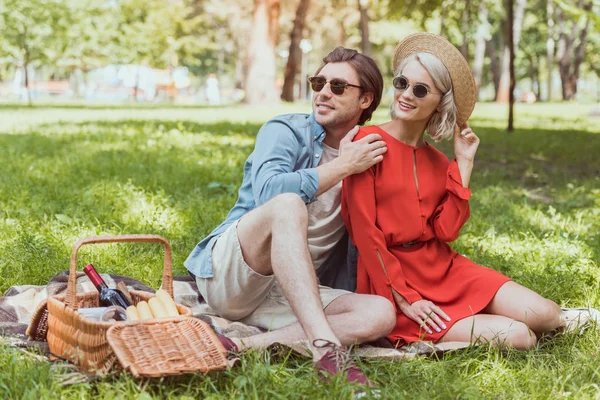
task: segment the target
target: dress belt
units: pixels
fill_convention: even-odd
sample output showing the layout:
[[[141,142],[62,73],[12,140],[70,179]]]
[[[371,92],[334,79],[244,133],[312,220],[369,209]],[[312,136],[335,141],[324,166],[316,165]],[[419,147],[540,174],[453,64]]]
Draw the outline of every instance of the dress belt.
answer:
[[[400,246],[406,248],[410,247],[420,242],[417,240],[412,240],[414,241],[404,242],[406,243],[401,243],[395,246]]]

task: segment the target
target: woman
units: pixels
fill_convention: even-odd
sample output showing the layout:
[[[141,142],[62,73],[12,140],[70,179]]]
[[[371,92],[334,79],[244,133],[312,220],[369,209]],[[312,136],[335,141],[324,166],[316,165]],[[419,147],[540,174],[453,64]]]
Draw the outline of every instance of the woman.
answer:
[[[343,184],[343,215],[350,234],[359,251],[357,292],[386,296],[397,308],[397,324],[388,337],[393,343],[402,344],[419,340],[440,341],[487,342],[493,345],[529,349],[535,345],[537,335],[556,329],[564,324],[561,310],[555,303],[520,285],[498,272],[478,265],[454,251],[447,243],[454,241],[469,217],[469,183],[479,139],[466,122],[474,107],[476,94],[473,76],[465,60],[454,46],[438,35],[416,33],[399,44],[394,60],[394,100],[391,107],[392,121],[376,126],[362,128],[356,139],[372,133],[379,133],[386,142],[388,150],[383,161],[363,173],[346,178]],[[425,131],[436,141],[447,138],[453,138],[455,159],[450,163],[446,156],[424,140]]]

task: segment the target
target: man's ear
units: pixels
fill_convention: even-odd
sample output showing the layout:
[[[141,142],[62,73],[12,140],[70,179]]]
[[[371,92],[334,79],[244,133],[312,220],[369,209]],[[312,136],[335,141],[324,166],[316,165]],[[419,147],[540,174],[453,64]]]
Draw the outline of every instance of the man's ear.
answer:
[[[374,97],[373,93],[369,92],[366,92],[361,95],[360,102],[360,106],[362,110],[366,109],[370,106],[373,101]]]

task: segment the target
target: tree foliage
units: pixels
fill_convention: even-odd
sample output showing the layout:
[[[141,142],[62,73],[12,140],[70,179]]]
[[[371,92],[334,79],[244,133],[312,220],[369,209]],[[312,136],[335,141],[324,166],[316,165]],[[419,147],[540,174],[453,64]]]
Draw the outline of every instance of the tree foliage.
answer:
[[[12,69],[20,68],[24,72],[43,66],[45,71],[63,76],[111,64],[130,64],[155,68],[185,66],[200,79],[214,72],[226,85],[245,88],[249,72],[253,71],[254,60],[265,60],[265,46],[250,43],[260,26],[253,22],[254,6],[264,0],[0,0],[0,80],[5,79]],[[467,0],[460,2],[445,0],[337,0],[315,1],[278,1],[278,17],[269,19],[268,46],[269,79],[274,85],[263,83],[253,90],[275,87],[275,81],[284,79],[288,53],[292,56],[287,74],[286,99],[292,99],[293,76],[298,72],[298,38],[309,41],[313,50],[302,58],[308,69],[314,71],[324,56],[335,47],[341,45],[369,52],[387,76],[391,74],[391,61],[396,43],[409,34],[420,30],[443,35],[460,49],[473,68],[482,99],[496,98],[501,90],[502,69],[507,65],[506,0]],[[562,77],[564,99],[575,96],[583,74],[597,70],[597,46],[600,27],[600,0],[514,0],[516,6],[524,5],[523,19],[515,38],[515,68],[518,90],[534,90],[540,99],[551,97],[553,75]],[[304,24],[295,23],[299,4],[309,4],[304,10]]]
[[[2,33],[2,48],[3,58],[17,67],[23,67],[25,74],[25,86],[27,90],[29,103],[31,103],[28,74],[30,66],[56,63],[65,49],[65,40],[69,11],[64,2],[57,0],[3,0],[0,4],[0,26]]]

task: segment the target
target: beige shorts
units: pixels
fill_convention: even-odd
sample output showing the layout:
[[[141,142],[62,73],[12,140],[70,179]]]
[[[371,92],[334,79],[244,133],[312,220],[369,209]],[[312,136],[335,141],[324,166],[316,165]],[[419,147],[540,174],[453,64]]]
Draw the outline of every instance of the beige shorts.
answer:
[[[243,258],[237,232],[237,220],[223,234],[215,243],[212,252],[213,278],[196,278],[198,290],[211,308],[219,315],[225,318],[269,330],[273,330],[281,328],[297,321],[289,303],[283,294],[279,285],[273,275],[265,276],[256,272],[247,265]],[[319,286],[321,301],[325,309],[336,298],[352,292],[323,286]]]

